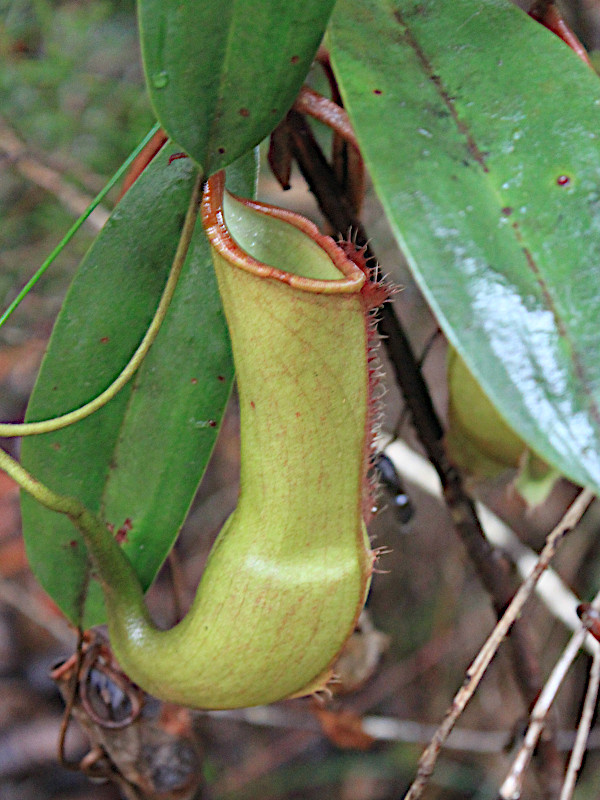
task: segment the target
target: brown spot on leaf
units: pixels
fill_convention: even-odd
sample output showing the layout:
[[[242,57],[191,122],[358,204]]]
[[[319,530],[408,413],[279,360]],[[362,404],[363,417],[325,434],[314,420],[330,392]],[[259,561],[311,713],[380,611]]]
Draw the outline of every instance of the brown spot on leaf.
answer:
[[[133,526],[132,522],[130,518],[126,518],[123,524],[117,531],[115,535],[115,540],[120,544],[127,542],[128,538],[128,534],[131,530]]]

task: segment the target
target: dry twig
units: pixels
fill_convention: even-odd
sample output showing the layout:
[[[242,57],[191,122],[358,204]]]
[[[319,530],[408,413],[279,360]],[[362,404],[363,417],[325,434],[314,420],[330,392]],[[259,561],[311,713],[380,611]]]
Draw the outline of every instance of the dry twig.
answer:
[[[49,611],[32,592],[21,587],[16,581],[0,578],[0,601],[11,606],[36,624],[43,628],[58,641],[72,649],[76,640],[76,635],[65,620]]]
[[[566,534],[576,526],[594,498],[591,491],[583,490],[569,508],[559,523],[549,535],[532,573],[522,584],[501,618],[467,671],[464,683],[453,699],[444,719],[420,759],[416,777],[405,796],[404,800],[418,800],[427,782],[432,773],[441,748],[475,691],[496,652],[525,605],[539,579],[557,551]],[[573,638],[579,637],[578,649],[585,638],[586,632],[582,627],[581,633],[576,633]]]
[[[92,199],[68,183],[59,172],[42,163],[28,152],[26,146],[8,126],[0,118],[0,153],[27,179],[54,195],[70,213],[79,218],[85,212]],[[97,207],[89,216],[85,223],[96,233],[102,229],[110,214],[105,208]]]
[[[442,499],[442,490],[438,476],[430,463],[399,438],[390,442],[389,437],[382,433],[380,446],[393,463],[400,475],[410,484],[415,485],[432,496]],[[510,556],[523,580],[527,578],[537,562],[538,554],[522,542],[512,529],[508,526],[485,505],[477,500],[476,507],[485,534],[492,545],[499,548]],[[535,589],[536,593],[551,614],[572,631],[580,630],[581,623],[576,610],[580,601],[557,573],[550,566],[537,583]],[[584,645],[587,651],[592,655],[596,653],[597,643],[593,636],[587,635]]]
[[[226,720],[240,721],[252,726],[314,733],[315,737],[322,735],[322,729],[314,715],[310,711],[296,709],[283,704],[221,711],[198,712],[199,714],[217,720]],[[377,741],[395,742],[425,745],[430,741],[436,730],[434,725],[386,716],[368,715],[361,718],[363,730]],[[484,754],[499,754],[505,752],[514,738],[514,730],[480,730],[455,726],[448,739],[445,746],[448,750]],[[557,730],[557,742],[561,751],[571,750],[575,753],[582,726],[577,730]],[[600,728],[596,727],[592,731],[587,743],[587,750],[600,749]]]
[[[560,796],[560,800],[571,800],[577,778],[588,742],[591,725],[597,701],[600,678],[600,645],[597,644],[590,671],[585,699],[575,742]]]
[[[500,789],[499,797],[505,800],[518,800],[521,795],[521,789],[525,771],[530,761],[535,748],[544,728],[547,714],[565,677],[580,649],[586,636],[587,630],[583,626],[574,633],[551,673],[541,693],[530,714],[530,722],[523,743],[516,756],[509,772]],[[596,606],[600,598],[599,594],[592,605]]]

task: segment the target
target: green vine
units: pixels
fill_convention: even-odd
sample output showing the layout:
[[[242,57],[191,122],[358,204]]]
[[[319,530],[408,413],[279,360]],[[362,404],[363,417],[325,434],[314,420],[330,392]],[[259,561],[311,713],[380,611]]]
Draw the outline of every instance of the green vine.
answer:
[[[83,214],[79,217],[29,280],[22,288],[14,299],[0,316],[0,327],[2,326],[44,274],[48,268],[110,191],[127,171],[135,159],[150,141],[160,128],[160,124],[156,123],[154,127],[150,130],[138,145],[121,165],[93,200]]]
[[[27,436],[48,433],[64,428],[86,418],[107,404],[128,382],[139,368],[156,338],[169,308],[180,274],[185,262],[197,219],[202,183],[202,175],[198,174],[194,187],[171,269],[153,319],[139,345],[130,360],[112,384],[91,401],[76,409],[51,419],[28,423],[0,423],[0,436],[7,437]]]

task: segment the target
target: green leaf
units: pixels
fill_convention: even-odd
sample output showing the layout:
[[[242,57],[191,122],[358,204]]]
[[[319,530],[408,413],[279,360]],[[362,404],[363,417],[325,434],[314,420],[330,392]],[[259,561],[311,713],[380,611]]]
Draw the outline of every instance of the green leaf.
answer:
[[[600,81],[561,41],[506,0],[339,0],[331,26],[331,51],[342,93],[379,196],[421,288],[448,337],[506,421],[545,460],[577,483],[600,488],[600,366],[597,331],[600,308]]]
[[[209,247],[199,222],[173,301],[157,339],[136,377],[107,406],[83,421],[57,432],[23,440],[22,459],[25,467],[56,491],[76,497],[118,530],[125,526],[125,549],[144,587],[148,587],[175,540],[212,450],[233,377],[230,346],[213,273]],[[123,198],[80,266],[56,323],[27,413],[27,420],[45,419],[85,403],[110,384],[128,361],[152,319],[174,255],[196,172],[190,159],[168,160],[176,147],[165,147]],[[89,582],[89,566],[84,544],[68,520],[39,506],[29,496],[22,496],[23,520],[28,557],[38,580],[71,621],[79,622],[85,600],[84,627],[104,621],[104,610],[99,585]],[[256,162],[247,158],[232,174],[237,191],[252,194]]]
[[[150,97],[159,120],[171,137],[200,164],[208,175],[227,165],[263,139],[280,121],[293,102],[305,78],[327,25],[335,0],[306,0],[300,3],[283,0],[212,0],[208,2],[179,2],[175,0],[139,0],[138,9],[143,60]]]

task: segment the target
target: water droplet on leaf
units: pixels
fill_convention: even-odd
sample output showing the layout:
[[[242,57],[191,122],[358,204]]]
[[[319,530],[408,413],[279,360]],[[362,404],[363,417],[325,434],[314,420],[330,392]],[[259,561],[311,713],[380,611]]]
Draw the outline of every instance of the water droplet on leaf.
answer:
[[[152,76],[152,85],[157,89],[161,89],[166,87],[169,81],[168,73],[164,70],[156,73]]]

